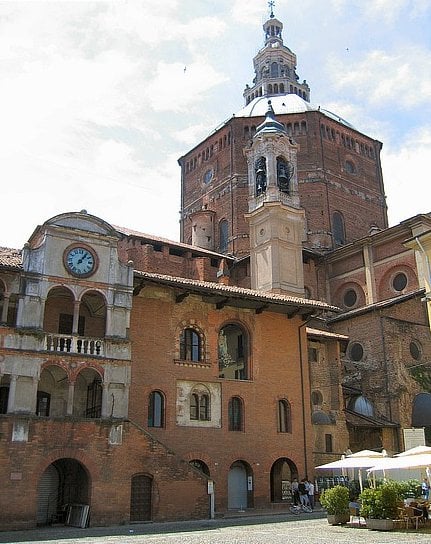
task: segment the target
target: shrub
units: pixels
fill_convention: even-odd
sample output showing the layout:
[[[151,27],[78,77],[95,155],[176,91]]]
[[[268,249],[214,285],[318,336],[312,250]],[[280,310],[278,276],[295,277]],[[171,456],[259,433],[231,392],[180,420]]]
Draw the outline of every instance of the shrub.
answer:
[[[387,482],[374,489],[372,488],[366,489],[361,493],[359,497],[361,504],[361,515],[366,518],[379,519],[395,519],[397,515],[398,502],[402,501],[402,496],[397,482]]]
[[[337,485],[335,487],[324,490],[320,498],[320,503],[326,510],[328,514],[332,515],[345,514],[349,512],[349,490],[344,486]]]

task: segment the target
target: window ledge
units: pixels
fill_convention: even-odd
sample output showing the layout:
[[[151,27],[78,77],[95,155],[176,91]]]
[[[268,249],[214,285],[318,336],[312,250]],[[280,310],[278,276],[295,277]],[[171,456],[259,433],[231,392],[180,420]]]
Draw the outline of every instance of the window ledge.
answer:
[[[211,364],[203,361],[194,361],[188,360],[174,359],[174,363],[179,366],[189,367],[196,368],[211,368]]]

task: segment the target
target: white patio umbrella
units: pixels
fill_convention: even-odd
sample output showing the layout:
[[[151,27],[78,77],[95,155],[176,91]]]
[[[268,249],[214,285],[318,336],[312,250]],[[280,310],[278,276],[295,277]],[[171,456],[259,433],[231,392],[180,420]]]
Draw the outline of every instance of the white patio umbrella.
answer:
[[[397,457],[401,457],[413,455],[424,454],[431,453],[431,447],[423,445],[420,445],[395,455]]]
[[[414,468],[426,468],[431,466],[431,452],[429,453],[422,453],[414,454],[382,459],[377,461],[374,466],[368,469],[368,473],[379,471]]]
[[[317,469],[327,470],[334,469],[340,469],[357,468],[358,470],[359,483],[361,492],[363,490],[362,473],[362,469],[368,469],[374,466],[387,455],[385,449],[381,452],[377,452],[370,450],[363,450],[361,451],[347,456],[343,456],[340,460],[315,467]]]

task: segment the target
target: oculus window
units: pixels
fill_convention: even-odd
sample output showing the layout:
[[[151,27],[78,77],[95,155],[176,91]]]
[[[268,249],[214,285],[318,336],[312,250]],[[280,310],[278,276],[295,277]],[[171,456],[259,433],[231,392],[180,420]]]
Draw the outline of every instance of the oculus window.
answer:
[[[406,288],[407,284],[407,278],[406,274],[402,273],[398,273],[398,275],[397,273],[393,279],[392,284],[392,285],[395,291],[400,292],[404,290]]]

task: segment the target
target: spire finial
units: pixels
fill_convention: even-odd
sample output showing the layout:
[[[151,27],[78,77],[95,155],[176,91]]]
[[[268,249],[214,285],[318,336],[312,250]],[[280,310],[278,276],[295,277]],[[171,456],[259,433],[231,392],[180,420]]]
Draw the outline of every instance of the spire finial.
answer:
[[[268,5],[270,9],[270,18],[274,18],[273,7],[274,9],[275,3],[273,0],[270,0],[268,3]]]

